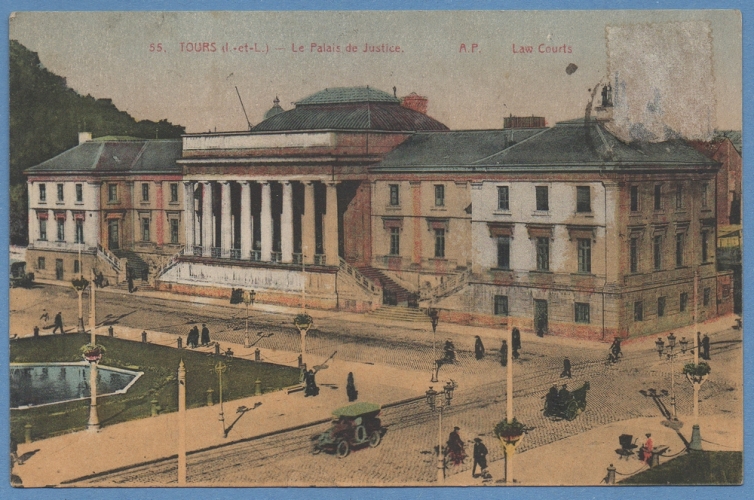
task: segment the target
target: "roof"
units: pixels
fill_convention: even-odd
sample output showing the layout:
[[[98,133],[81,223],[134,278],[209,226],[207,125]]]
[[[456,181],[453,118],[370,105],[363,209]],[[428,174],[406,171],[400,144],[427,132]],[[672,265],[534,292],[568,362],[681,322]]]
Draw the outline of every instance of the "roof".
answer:
[[[366,102],[382,102],[400,104],[399,99],[383,91],[365,86],[367,87],[344,87],[328,88],[313,94],[295,103],[296,106],[327,104],[336,104]]]
[[[385,157],[383,161],[370,169],[374,171],[419,168],[472,168],[476,169],[559,168],[577,169],[669,165],[700,165],[717,166],[716,162],[709,159],[681,140],[673,140],[660,143],[636,142],[627,144],[619,140],[607,130],[604,123],[593,120],[585,124],[584,119],[558,123],[552,128],[542,129],[471,131],[448,132],[441,134],[416,134]],[[513,133],[509,138],[505,133]]]
[[[179,173],[183,170],[175,161],[181,157],[182,140],[149,140],[141,139],[138,140],[88,141],[68,150],[55,157],[40,164],[25,170],[25,174],[52,173],[86,173],[94,175],[102,173]]]
[[[742,150],[742,132],[739,130],[724,130],[720,131],[715,131],[715,138],[726,138],[730,140],[733,144],[737,151],[741,154]]]
[[[341,87],[322,90],[295,103],[296,107],[292,110],[273,112],[274,107],[264,115],[266,119],[251,129],[255,132],[308,130],[365,130],[388,131],[432,131],[449,130],[445,125],[425,114],[402,106],[400,99],[380,90],[367,87]]]
[[[365,402],[361,402],[339,408],[333,411],[333,416],[338,417],[356,417],[367,414],[377,412],[381,410],[381,406],[377,404]]]

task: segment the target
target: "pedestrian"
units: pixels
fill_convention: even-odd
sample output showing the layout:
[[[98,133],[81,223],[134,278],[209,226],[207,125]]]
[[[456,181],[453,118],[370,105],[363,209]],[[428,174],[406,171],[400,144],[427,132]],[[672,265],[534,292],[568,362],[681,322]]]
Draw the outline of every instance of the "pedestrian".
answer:
[[[456,426],[449,436],[447,443],[448,455],[452,462],[456,465],[462,463],[465,457],[465,446],[459,432],[461,428]]]
[[[199,332],[198,328],[195,324],[190,331],[187,340],[187,346],[195,349],[198,345],[199,337]]]
[[[651,438],[651,432],[646,434],[647,439],[644,444],[640,450],[640,459],[644,461],[645,463],[649,464],[652,455],[653,447],[653,442]]]
[[[304,378],[305,382],[305,397],[311,396],[313,397],[317,396],[319,392],[319,388],[316,384],[315,377],[315,372],[310,369],[305,372]]]
[[[347,383],[346,390],[349,402],[353,402],[357,400],[358,392],[355,386],[353,374],[352,372],[349,372],[347,378]]]
[[[47,325],[47,324],[49,321],[49,314],[46,309],[43,309],[43,311],[40,317],[40,319],[43,323],[43,325]]]
[[[481,360],[484,356],[485,350],[483,343],[480,337],[478,335],[474,338],[476,338],[475,343],[475,356],[477,360]]]
[[[63,334],[64,332],[62,316],[62,312],[58,312],[55,317],[54,322],[54,327],[52,333],[55,334],[58,328],[60,329],[60,333]]]
[[[570,378],[572,377],[571,372],[571,365],[570,361],[568,357],[565,357],[563,361],[563,371],[560,376],[561,378],[568,377],[566,378]]]
[[[541,326],[537,328],[537,336],[543,338],[544,336],[544,330]]]
[[[500,351],[501,360],[500,361],[502,366],[505,367],[507,366],[508,356],[508,348],[507,341],[503,339]]]
[[[707,334],[704,334],[702,341],[703,359],[708,360],[710,360],[710,342],[709,338]]]
[[[486,457],[488,453],[488,450],[479,437],[474,438],[473,458],[472,477],[476,477],[476,469],[479,464],[481,471],[481,476],[487,476],[487,461]]]
[[[208,346],[210,343],[210,334],[209,330],[206,325],[207,324],[202,324],[203,327],[201,333],[201,345],[204,346]]]
[[[134,284],[133,277],[131,273],[128,273],[127,280],[128,285],[128,289],[129,293],[133,293],[135,289],[134,286]]]
[[[512,333],[512,355],[514,359],[518,359],[519,355],[519,351],[521,348],[521,343],[520,332],[518,328],[513,328]]]
[[[18,452],[18,447],[17,443],[15,439],[11,438],[10,446],[11,466],[12,468],[14,464],[23,465],[23,459],[19,457]]]

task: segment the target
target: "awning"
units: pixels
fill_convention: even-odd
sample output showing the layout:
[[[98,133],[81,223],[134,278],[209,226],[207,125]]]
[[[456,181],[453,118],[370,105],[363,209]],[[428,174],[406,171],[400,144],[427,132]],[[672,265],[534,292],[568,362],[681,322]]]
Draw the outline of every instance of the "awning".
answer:
[[[40,220],[47,220],[48,218],[48,211],[46,210],[37,210],[37,218]]]
[[[66,212],[64,211],[55,211],[54,214],[56,220],[65,220],[66,218]]]
[[[530,238],[535,238],[542,237],[553,238],[553,225],[533,224],[527,224],[527,230]]]
[[[81,211],[75,211],[74,213],[73,211],[74,220],[85,220],[85,212]]]
[[[512,237],[515,225],[511,223],[489,222],[487,223],[491,238],[502,237]]]
[[[592,226],[566,226],[569,233],[569,239],[572,241],[576,239],[588,239],[592,240],[596,239],[596,228]]]
[[[403,224],[403,218],[387,218],[383,217],[383,225],[385,229],[394,228],[402,228]]]

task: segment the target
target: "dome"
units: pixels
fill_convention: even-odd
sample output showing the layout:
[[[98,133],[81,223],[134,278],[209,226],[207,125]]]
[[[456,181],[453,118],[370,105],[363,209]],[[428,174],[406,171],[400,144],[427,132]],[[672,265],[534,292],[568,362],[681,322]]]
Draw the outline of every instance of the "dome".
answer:
[[[284,112],[283,108],[279,105],[279,100],[277,96],[276,96],[273,102],[274,104],[272,108],[271,108],[265,113],[264,118],[265,120],[280,113]]]

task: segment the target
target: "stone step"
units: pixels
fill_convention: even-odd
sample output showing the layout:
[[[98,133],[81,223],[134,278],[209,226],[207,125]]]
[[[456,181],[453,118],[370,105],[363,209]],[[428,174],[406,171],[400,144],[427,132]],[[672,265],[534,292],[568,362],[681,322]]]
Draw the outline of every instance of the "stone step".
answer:
[[[390,320],[416,322],[429,322],[428,316],[421,310],[392,306],[384,306],[369,313],[371,317]]]

